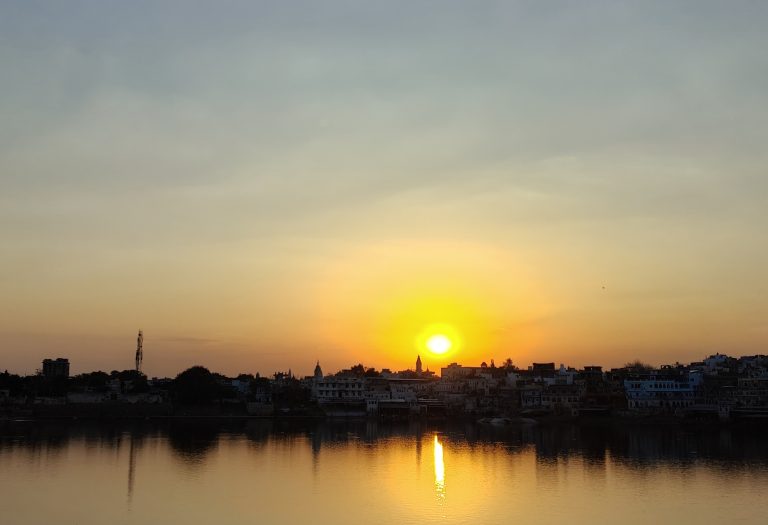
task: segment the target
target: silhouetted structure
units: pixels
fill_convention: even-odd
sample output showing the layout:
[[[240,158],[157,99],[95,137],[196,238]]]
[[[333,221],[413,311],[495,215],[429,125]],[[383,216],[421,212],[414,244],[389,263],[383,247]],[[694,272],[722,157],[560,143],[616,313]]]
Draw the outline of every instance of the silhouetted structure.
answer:
[[[63,377],[68,378],[70,367],[68,359],[62,358],[58,358],[56,359],[44,359],[42,363],[42,373],[45,378],[52,378]]]
[[[142,330],[139,330],[137,340],[137,345],[135,357],[135,369],[137,372],[141,372],[141,368],[143,360],[143,334]]]
[[[0,416],[157,416],[173,414],[177,416],[336,417],[376,416],[383,419],[467,417],[502,423],[508,418],[523,417],[571,419],[615,416],[637,420],[710,422],[745,421],[768,423],[768,355],[734,357],[716,354],[694,363],[654,366],[633,363],[606,371],[599,365],[586,366],[582,370],[553,363],[534,363],[526,369],[515,368],[509,359],[502,368],[492,365],[464,366],[454,362],[443,368],[439,378],[423,366],[419,355],[414,369],[393,372],[386,368],[380,372],[361,363],[335,373],[324,373],[317,360],[313,375],[298,379],[291,371],[275,373],[273,379],[242,373],[233,379],[198,366],[184,371],[174,379],[148,378],[136,370],[85,373],[69,379],[69,361],[63,358],[43,360],[43,370],[34,376],[22,377],[7,373],[0,374]],[[142,331],[137,339],[137,368],[142,364]]]

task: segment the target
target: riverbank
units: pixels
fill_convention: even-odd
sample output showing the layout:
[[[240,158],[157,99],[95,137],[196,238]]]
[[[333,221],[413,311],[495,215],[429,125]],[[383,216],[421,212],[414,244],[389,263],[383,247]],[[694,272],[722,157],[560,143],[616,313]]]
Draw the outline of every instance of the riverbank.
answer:
[[[190,422],[225,421],[372,421],[384,423],[398,423],[418,421],[437,423],[477,424],[492,427],[503,427],[537,425],[616,426],[624,427],[629,426],[646,427],[681,426],[695,428],[719,428],[737,425],[768,427],[768,418],[739,418],[730,420],[681,418],[670,414],[636,415],[626,413],[607,415],[569,416],[549,414],[526,415],[516,414],[501,416],[479,417],[467,414],[446,416],[438,418],[413,416],[393,419],[361,414],[330,415],[317,411],[278,412],[271,414],[249,414],[242,410],[222,410],[212,406],[175,408],[171,406],[92,406],[62,405],[57,407],[48,406],[41,409],[6,412],[0,415],[0,422],[69,421],[107,422],[120,421],[186,421]]]

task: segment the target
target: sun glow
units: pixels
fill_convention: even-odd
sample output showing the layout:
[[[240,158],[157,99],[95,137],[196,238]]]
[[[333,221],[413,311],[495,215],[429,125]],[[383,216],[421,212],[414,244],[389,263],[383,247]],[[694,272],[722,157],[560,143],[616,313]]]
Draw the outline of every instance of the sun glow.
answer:
[[[440,355],[445,353],[451,348],[452,344],[450,340],[446,335],[442,334],[435,334],[427,339],[426,345],[430,352]]]
[[[460,350],[461,344],[461,338],[457,330],[447,324],[441,323],[429,325],[423,329],[416,339],[416,347],[417,351],[428,350],[433,356],[447,356]]]

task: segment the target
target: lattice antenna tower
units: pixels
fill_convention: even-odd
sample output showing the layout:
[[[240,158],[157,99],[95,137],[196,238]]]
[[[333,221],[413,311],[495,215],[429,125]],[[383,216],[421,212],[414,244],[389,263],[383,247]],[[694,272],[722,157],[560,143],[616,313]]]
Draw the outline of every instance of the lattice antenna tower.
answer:
[[[141,372],[141,368],[143,359],[143,334],[142,330],[139,330],[137,340],[137,345],[135,357],[135,367],[137,372]]]

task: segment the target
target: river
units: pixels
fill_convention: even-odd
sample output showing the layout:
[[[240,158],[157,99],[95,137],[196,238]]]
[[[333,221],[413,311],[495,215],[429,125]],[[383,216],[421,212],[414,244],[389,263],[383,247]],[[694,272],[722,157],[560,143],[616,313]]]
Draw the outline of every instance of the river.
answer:
[[[249,420],[221,423],[197,421],[122,423],[3,422],[0,426],[0,523],[5,525],[200,524],[509,524],[676,524],[768,523],[768,430],[748,428],[623,427],[619,425],[536,425],[495,428],[472,423],[420,424],[385,424],[365,421],[308,423]]]

